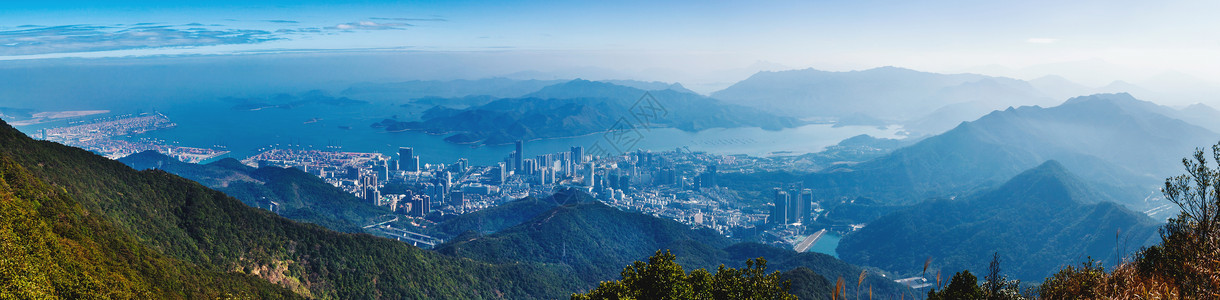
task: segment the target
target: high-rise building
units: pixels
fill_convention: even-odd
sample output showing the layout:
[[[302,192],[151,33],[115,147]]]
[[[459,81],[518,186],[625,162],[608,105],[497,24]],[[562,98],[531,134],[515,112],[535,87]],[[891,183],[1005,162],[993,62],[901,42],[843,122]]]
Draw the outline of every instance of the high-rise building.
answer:
[[[497,185],[505,183],[506,176],[505,163],[499,161],[496,166],[492,168],[490,176],[492,182]]]
[[[699,175],[700,187],[712,188],[718,186],[716,179],[717,175],[717,165],[709,165],[706,171]]]
[[[416,172],[420,171],[419,166],[419,158],[413,154],[413,148],[409,147],[400,147],[399,152],[399,169],[403,171],[412,172]]]
[[[378,189],[377,173],[369,173],[360,175],[357,188],[358,195],[357,196],[375,205],[379,205],[378,201],[380,197],[380,193]]]
[[[444,198],[451,192],[452,182],[452,174],[448,171],[442,171],[438,173],[437,184],[440,188],[440,193],[442,196],[441,202],[445,200]]]
[[[802,223],[808,223],[812,220],[811,218],[813,206],[813,194],[811,189],[802,189],[799,195],[798,200],[797,215],[799,219]]]
[[[588,163],[585,169],[586,171],[586,175],[584,179],[586,186],[592,186],[598,188],[596,184],[596,165],[593,163]]]
[[[413,152],[413,148],[409,147],[400,147],[399,150],[399,157],[402,158],[409,158],[414,156]]]
[[[571,158],[575,163],[580,164],[585,162],[584,157],[584,148],[581,146],[575,146],[570,148]]]
[[[431,210],[431,201],[429,196],[425,195],[413,195],[409,202],[411,205],[410,216],[417,217],[425,217]]]
[[[523,140],[518,140],[515,142],[514,165],[514,169],[516,173],[525,173],[524,163]]]
[[[459,168],[458,172],[463,173],[465,173],[469,168],[469,163],[467,158],[459,158],[457,162],[458,170]]]
[[[786,217],[787,218],[786,223],[796,223],[801,221],[798,214],[799,200],[799,195],[792,193],[788,193],[788,202]]]
[[[464,211],[464,209],[466,202],[464,197],[464,193],[461,191],[452,191],[449,195],[449,202],[448,204],[452,206],[460,212]]]
[[[562,152],[559,156],[561,171],[564,176],[572,176],[575,171],[574,163],[571,156],[571,152]]]
[[[771,215],[771,222],[774,224],[785,224],[789,223],[788,207],[790,206],[791,199],[787,192],[779,188],[773,188],[774,196],[774,206]]]
[[[522,162],[522,168],[518,171],[524,175],[532,175],[536,173],[537,168],[535,160],[531,159],[523,159]]]

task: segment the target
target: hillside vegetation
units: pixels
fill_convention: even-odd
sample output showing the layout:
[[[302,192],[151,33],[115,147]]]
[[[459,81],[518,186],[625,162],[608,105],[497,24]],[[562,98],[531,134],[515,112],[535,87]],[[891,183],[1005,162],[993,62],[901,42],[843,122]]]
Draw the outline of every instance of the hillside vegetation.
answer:
[[[0,127],[0,154],[28,170],[31,177],[55,187],[79,204],[81,214],[103,219],[114,225],[114,232],[97,238],[130,240],[158,255],[196,265],[203,271],[232,276],[255,276],[306,297],[337,299],[373,298],[563,298],[577,287],[554,268],[535,264],[492,264],[441,255],[394,241],[361,234],[338,233],[315,225],[298,223],[249,206],[235,199],[186,179],[159,170],[135,171],[122,164],[83,150],[31,139],[3,123]],[[116,249],[115,253],[142,253]],[[209,281],[179,280],[192,283]]]

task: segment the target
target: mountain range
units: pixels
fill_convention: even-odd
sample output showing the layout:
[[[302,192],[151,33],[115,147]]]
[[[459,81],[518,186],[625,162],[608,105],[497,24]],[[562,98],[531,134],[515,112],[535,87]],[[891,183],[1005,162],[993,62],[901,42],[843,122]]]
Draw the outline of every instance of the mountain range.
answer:
[[[927,201],[885,216],[844,237],[837,248],[842,258],[851,263],[873,266],[903,274],[917,276],[922,272],[923,263],[929,257],[933,260],[932,269],[955,270],[967,269],[978,274],[985,274],[993,251],[1000,253],[1004,274],[1026,282],[1038,282],[1062,268],[1092,257],[1108,266],[1141,247],[1159,243],[1158,223],[1145,215],[1127,209],[1111,201],[1110,197],[1095,190],[1056,161],[1049,161],[1018,175],[999,187],[956,199],[946,199]]]
[[[857,164],[836,166],[805,176],[805,185],[823,197],[866,197],[882,203],[911,204],[930,198],[961,196],[1002,184],[1005,180],[1046,160],[1058,160],[1087,183],[1101,188],[1120,203],[1137,210],[1148,206],[1144,199],[1155,192],[1163,178],[1176,172],[1177,162],[1196,146],[1214,142],[1220,134],[1160,113],[1174,110],[1136,99],[1127,94],[1100,94],[1071,99],[1059,106],[1048,108],[1029,106],[996,111],[974,121],[963,123],[946,133],[928,138],[870,161]]]
[[[973,74],[939,74],[892,67],[883,67],[860,71],[834,72],[809,69],[758,73],[723,90],[712,93],[712,97],[736,104],[754,107],[776,114],[804,118],[813,118],[833,121],[855,115],[865,115],[886,122],[917,122],[922,118],[950,105],[970,103],[988,110],[1001,109],[1007,106],[1036,104],[1047,105],[1056,102],[1027,83],[1019,80]],[[953,120],[963,121],[975,118],[980,115],[954,114]],[[949,112],[941,111],[942,117]]]
[[[714,99],[669,88],[651,91],[609,83],[582,80],[578,79],[546,87],[518,98],[506,98],[462,109],[439,106],[427,110],[420,121],[400,121],[387,119],[373,125],[391,131],[419,130],[434,134],[450,134],[445,141],[467,144],[505,144],[520,140],[578,136],[606,131],[633,132],[661,127],[668,127],[688,131],[698,131],[711,128],[756,127],[771,130],[794,127],[801,123],[791,118],[779,117],[750,108],[727,104]]]

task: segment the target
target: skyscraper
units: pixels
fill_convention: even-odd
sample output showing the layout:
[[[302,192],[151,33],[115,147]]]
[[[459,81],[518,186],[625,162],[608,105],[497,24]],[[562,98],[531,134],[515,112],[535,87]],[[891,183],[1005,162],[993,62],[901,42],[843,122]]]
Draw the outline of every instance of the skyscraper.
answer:
[[[788,209],[790,200],[790,197],[787,192],[779,188],[773,188],[774,196],[774,206],[771,215],[771,222],[774,224],[785,224],[789,223]]]
[[[813,207],[813,195],[812,190],[807,188],[801,190],[798,198],[798,202],[797,215],[800,221],[807,224],[812,220],[811,216]]]
[[[514,165],[514,170],[518,173],[524,173],[524,159],[523,144],[523,140],[518,140],[515,142]]]
[[[593,163],[589,163],[586,167],[586,175],[584,179],[585,185],[597,188],[595,182],[596,184],[596,165]]]
[[[532,175],[536,173],[537,167],[535,160],[531,159],[523,159],[522,162],[522,166],[519,172],[524,175]]]
[[[578,164],[583,163],[584,163],[584,148],[581,146],[575,146],[570,148],[571,157],[572,161]]]
[[[502,162],[498,162],[497,164],[491,171],[490,177],[494,184],[502,184],[505,182],[506,174],[506,164]]]
[[[400,147],[399,150],[399,155],[400,159],[406,159],[414,156],[413,152],[413,148],[409,147]]]
[[[419,161],[418,157],[413,155],[413,148],[409,147],[400,147],[399,152],[399,169],[403,171],[412,172],[419,172]]]
[[[410,215],[414,217],[425,217],[431,210],[431,201],[429,196],[425,195],[413,195],[409,202],[411,205]]]

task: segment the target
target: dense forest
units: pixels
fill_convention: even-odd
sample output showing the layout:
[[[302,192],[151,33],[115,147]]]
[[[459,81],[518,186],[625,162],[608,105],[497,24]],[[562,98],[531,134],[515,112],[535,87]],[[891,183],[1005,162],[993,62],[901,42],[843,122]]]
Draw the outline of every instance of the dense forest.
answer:
[[[395,241],[362,234],[339,233],[314,225],[294,222],[266,211],[250,207],[238,200],[189,180],[158,170],[136,171],[118,162],[78,149],[32,139],[4,124],[0,129],[0,155],[27,169],[31,177],[57,189],[79,209],[79,213],[114,224],[112,234],[90,236],[111,243],[127,240],[150,251],[116,250],[114,254],[151,252],[167,259],[164,268],[150,267],[153,273],[177,268],[202,270],[211,276],[257,277],[306,297],[325,298],[564,298],[577,287],[555,268],[531,263],[492,264],[438,254]],[[161,291],[176,293],[184,289],[172,287],[173,282],[200,283],[220,280],[167,280],[151,279],[144,282],[165,282],[171,286],[159,289],[137,287],[131,291],[155,295]],[[233,293],[260,293],[260,285],[247,282],[248,288],[230,288]],[[115,263],[138,269],[140,260],[115,259]],[[38,218],[47,223],[59,224],[57,214]],[[68,272],[85,272],[77,268]]]

